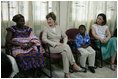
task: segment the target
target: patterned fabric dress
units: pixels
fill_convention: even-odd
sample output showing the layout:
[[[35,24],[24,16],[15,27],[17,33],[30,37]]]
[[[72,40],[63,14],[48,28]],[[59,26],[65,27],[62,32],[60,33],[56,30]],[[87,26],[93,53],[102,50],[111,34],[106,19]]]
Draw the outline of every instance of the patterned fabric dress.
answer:
[[[21,47],[17,46],[13,46],[12,49],[12,54],[15,58],[17,62],[19,67],[20,67],[20,70],[27,70],[33,68],[42,67],[44,62],[43,57],[43,55],[44,51],[41,45],[40,44],[40,43],[35,35],[33,34],[32,29],[26,26],[22,29],[19,29],[15,26],[13,26],[7,29],[7,30],[12,32],[13,36],[12,37],[12,42],[21,43],[25,44],[26,45],[28,44],[26,43],[32,42],[35,44],[31,47],[27,49],[22,49]]]

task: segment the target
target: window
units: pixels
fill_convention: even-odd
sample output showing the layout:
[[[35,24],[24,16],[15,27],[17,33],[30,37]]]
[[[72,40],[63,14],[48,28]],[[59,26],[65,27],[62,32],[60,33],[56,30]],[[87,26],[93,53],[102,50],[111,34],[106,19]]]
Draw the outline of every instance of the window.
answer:
[[[3,20],[7,20],[11,21],[13,16],[15,16],[13,15],[20,13],[18,14],[23,14],[25,16],[26,22],[28,19],[28,2],[23,1],[25,2],[12,1],[8,2],[10,1],[2,1],[1,4],[2,9],[1,7],[2,13],[3,18],[2,16]]]
[[[45,16],[47,13],[52,11],[52,2],[50,1],[51,2],[45,1],[32,1],[34,2],[28,1],[2,1],[1,4],[2,16],[3,20],[7,20],[11,21],[13,16],[16,14],[19,14],[17,13],[24,15],[25,16],[25,20],[28,21],[30,16],[29,13],[30,12],[32,12],[32,16],[36,17],[38,21],[39,20],[45,20]]]

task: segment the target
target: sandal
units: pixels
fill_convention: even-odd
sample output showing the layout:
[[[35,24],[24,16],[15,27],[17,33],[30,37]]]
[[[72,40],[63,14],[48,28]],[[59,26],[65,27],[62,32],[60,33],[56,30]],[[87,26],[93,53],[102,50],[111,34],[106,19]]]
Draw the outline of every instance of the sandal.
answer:
[[[112,62],[110,66],[111,70],[115,71],[115,66]]]
[[[76,72],[84,72],[86,70],[78,66],[74,66],[76,67],[73,67],[73,71]]]

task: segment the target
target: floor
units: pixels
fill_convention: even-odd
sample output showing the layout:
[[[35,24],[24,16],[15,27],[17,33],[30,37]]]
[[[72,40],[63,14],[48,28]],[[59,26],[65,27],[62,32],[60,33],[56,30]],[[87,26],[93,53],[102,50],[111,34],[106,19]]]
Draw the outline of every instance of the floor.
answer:
[[[96,73],[91,73],[88,69],[86,73],[82,72],[78,72],[70,73],[71,74],[71,78],[117,78],[117,66],[116,65],[116,70],[114,71],[112,71],[109,67],[109,65],[105,65],[101,68],[98,67],[95,69]],[[49,77],[43,74],[41,74],[38,70],[37,75],[36,73],[34,77],[33,72],[34,71],[29,71],[31,72],[26,72],[26,74],[22,73],[18,73],[15,77],[16,78],[25,78],[23,77],[28,78],[49,78]],[[52,66],[53,68],[53,78],[63,78],[64,76],[63,70],[62,67],[57,66],[59,65],[54,65]],[[47,73],[48,74],[49,74],[49,70],[45,68],[42,70]]]

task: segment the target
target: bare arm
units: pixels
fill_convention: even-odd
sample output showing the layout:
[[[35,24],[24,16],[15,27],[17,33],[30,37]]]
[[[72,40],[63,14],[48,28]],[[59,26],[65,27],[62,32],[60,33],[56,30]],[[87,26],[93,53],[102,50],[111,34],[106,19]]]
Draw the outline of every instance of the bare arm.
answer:
[[[96,39],[100,40],[101,39],[96,33],[94,27],[92,27],[92,34],[95,38]]]
[[[11,31],[7,31],[6,39],[6,43],[12,44],[12,32]]]
[[[109,29],[107,27],[106,32],[106,38],[104,39],[105,43],[111,38],[111,35]]]
[[[109,29],[106,30],[107,39],[110,39],[111,37],[111,35]]]
[[[63,41],[64,44],[67,44],[68,39],[67,36],[63,30],[61,30]]]
[[[8,45],[9,44],[17,46],[22,46],[24,44],[15,42],[12,41],[12,32],[11,31],[7,31],[6,40],[6,44]]]
[[[104,39],[100,39],[102,38],[98,36],[95,31],[94,27],[92,27],[92,34],[94,38],[101,41],[101,43],[105,43]]]
[[[106,43],[111,37],[111,36],[110,32],[108,28],[106,30],[106,38],[105,39],[101,39],[96,33],[94,27],[92,27],[92,35],[97,39],[101,41],[101,43]]]

